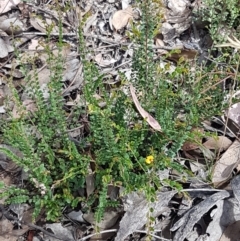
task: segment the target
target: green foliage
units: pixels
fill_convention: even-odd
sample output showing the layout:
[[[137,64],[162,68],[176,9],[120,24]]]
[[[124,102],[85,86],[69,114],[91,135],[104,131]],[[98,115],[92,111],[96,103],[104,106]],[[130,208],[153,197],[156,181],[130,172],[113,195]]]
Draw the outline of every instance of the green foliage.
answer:
[[[1,200],[6,199],[6,204],[10,204],[15,203],[15,204],[24,203],[29,200],[29,192],[26,190],[20,189],[22,188],[17,188],[13,186],[8,186],[7,188],[3,182],[0,182],[0,190],[1,190],[0,194],[0,198]]]
[[[26,192],[27,187],[22,189],[14,189],[14,196],[10,190],[6,190],[1,194],[11,198],[17,196],[18,200],[26,201],[25,197],[29,195],[29,201],[35,205],[35,218],[44,207],[49,220],[56,220],[61,214],[61,209],[67,205],[74,207],[80,202],[87,205],[87,209],[94,209],[96,221],[100,222],[106,207],[117,206],[116,202],[108,197],[108,185],[121,186],[125,188],[125,192],[140,191],[144,192],[149,201],[153,200],[156,191],[163,186],[169,186],[181,191],[181,184],[174,180],[160,180],[157,171],[167,169],[174,169],[181,173],[188,175],[183,166],[176,160],[176,156],[182,145],[187,139],[193,139],[191,129],[200,125],[202,120],[218,113],[222,108],[222,102],[223,98],[218,83],[222,76],[218,74],[203,75],[215,69],[213,65],[201,70],[196,64],[194,72],[189,71],[192,64],[180,60],[175,70],[169,72],[169,65],[160,68],[159,63],[154,60],[154,52],[152,45],[158,24],[156,20],[161,15],[154,10],[159,1],[144,0],[138,3],[142,10],[142,17],[141,22],[133,26],[132,38],[136,47],[133,58],[131,81],[126,80],[123,73],[119,73],[121,80],[118,87],[107,88],[103,81],[103,77],[93,63],[87,59],[87,55],[81,28],[79,30],[79,45],[84,74],[83,98],[86,104],[86,109],[82,110],[88,118],[90,126],[90,133],[86,136],[84,141],[91,144],[89,150],[78,149],[68,136],[67,131],[68,125],[63,107],[62,86],[63,60],[61,53],[56,58],[49,48],[45,49],[48,56],[48,66],[51,71],[51,80],[48,85],[49,93],[49,99],[45,99],[37,78],[37,72],[33,61],[32,65],[35,70],[33,76],[29,76],[26,69],[22,66],[29,89],[28,94],[36,103],[37,110],[31,113],[26,110],[18,93],[9,79],[9,85],[12,91],[12,100],[18,108],[19,117],[15,118],[11,117],[1,128],[4,135],[4,143],[21,150],[22,156],[18,156],[3,145],[0,150],[25,170],[29,176],[29,185],[32,191]],[[131,97],[124,89],[128,89],[130,81],[133,84],[142,107],[150,113],[160,124],[162,128],[162,133],[157,132],[150,128],[147,122],[137,112]],[[86,199],[77,195],[75,191],[85,186],[85,178],[89,173],[90,159],[95,178],[95,184],[96,190]],[[58,47],[60,52],[63,44],[60,30]],[[96,98],[96,94],[101,98]]]
[[[206,6],[199,14],[203,19],[209,23],[209,28],[211,35],[214,40],[223,40],[223,36],[219,35],[219,30],[220,32],[223,28],[228,31],[234,28],[236,29],[239,26],[240,22],[240,16],[239,1],[237,0],[224,1],[218,0],[204,0],[203,3]]]
[[[84,55],[82,56],[84,65],[85,83],[84,92],[88,108],[91,133],[87,141],[91,143],[91,154],[94,158],[96,181],[96,185],[99,189],[98,206],[95,217],[99,222],[109,202],[106,187],[109,184],[124,186],[126,192],[142,190],[150,201],[154,196],[155,191],[163,185],[167,185],[180,191],[181,185],[173,180],[166,180],[160,181],[156,171],[171,168],[188,175],[184,168],[174,159],[185,141],[192,137],[191,129],[199,126],[204,119],[220,112],[223,98],[219,85],[212,87],[222,76],[203,76],[203,70],[196,65],[194,75],[189,71],[191,64],[180,61],[173,73],[168,73],[168,66],[160,68],[157,62],[153,60],[153,55],[152,43],[156,27],[155,20],[151,14],[153,10],[151,1],[145,0],[140,4],[142,11],[142,21],[133,28],[136,34],[131,36],[137,48],[134,53],[132,68],[132,77],[130,81],[141,94],[139,98],[143,108],[151,113],[161,125],[163,133],[155,132],[137,113],[130,95],[124,93],[121,89],[128,88],[129,84],[122,73],[120,87],[109,90],[104,85],[95,65],[85,60]],[[149,164],[145,161],[149,155],[153,156],[153,162]],[[102,98],[98,101],[94,96],[96,92]],[[206,71],[211,71],[215,66],[210,66]],[[100,102],[106,104],[102,108]],[[178,116],[182,113],[183,119]]]
[[[40,87],[34,62],[32,64],[34,71],[33,77],[29,75],[23,64],[22,70],[26,75],[27,96],[36,103],[36,111],[32,112],[28,112],[20,98],[16,89],[14,88],[11,79],[8,83],[12,91],[12,100],[18,109],[18,116],[11,116],[11,112],[9,112],[9,121],[5,122],[2,128],[5,143],[19,150],[22,156],[18,156],[4,146],[0,148],[2,152],[15,162],[27,172],[29,177],[29,181],[33,190],[33,196],[29,193],[29,201],[33,203],[35,207],[34,215],[37,216],[42,208],[46,208],[47,220],[54,220],[61,216],[61,211],[67,204],[74,207],[78,204],[78,198],[74,195],[74,191],[84,186],[88,163],[88,159],[79,153],[75,145],[69,138],[67,132],[67,124],[65,112],[63,110],[62,83],[61,81],[63,73],[63,59],[60,53],[62,44],[60,36],[58,45],[59,51],[59,55],[55,57],[47,44],[45,50],[48,56],[48,66],[50,70],[50,81],[47,86],[49,95],[48,99],[44,98],[43,92]],[[21,196],[20,189],[15,189],[15,199],[19,200]],[[8,189],[1,195],[8,195],[11,201],[14,201]]]

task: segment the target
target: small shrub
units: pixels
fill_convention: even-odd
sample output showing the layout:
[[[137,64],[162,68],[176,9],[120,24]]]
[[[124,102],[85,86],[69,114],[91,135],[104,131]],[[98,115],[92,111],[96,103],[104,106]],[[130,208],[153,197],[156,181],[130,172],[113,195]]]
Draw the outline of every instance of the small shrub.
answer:
[[[220,112],[222,105],[223,96],[221,92],[221,86],[217,84],[221,78],[222,74],[204,74],[214,70],[214,65],[202,70],[197,64],[192,72],[190,63],[180,60],[174,71],[170,73],[168,63],[161,69],[158,62],[154,60],[153,40],[157,27],[156,20],[161,14],[151,15],[153,8],[150,0],[146,0],[139,4],[142,10],[142,19],[140,23],[133,25],[136,35],[132,35],[136,47],[133,58],[131,81],[127,80],[123,73],[119,73],[121,80],[120,87],[107,89],[103,82],[103,76],[99,72],[96,66],[86,58],[86,50],[80,28],[79,34],[81,59],[83,66],[84,76],[83,97],[86,104],[85,109],[81,110],[88,118],[90,129],[83,142],[90,143],[89,149],[79,148],[70,140],[67,134],[68,125],[63,107],[62,88],[61,80],[63,71],[63,61],[60,53],[56,59],[50,49],[46,47],[46,51],[48,55],[48,65],[51,71],[51,80],[48,85],[49,93],[49,100],[45,99],[38,83],[37,74],[30,76],[26,75],[26,80],[31,89],[29,94],[36,104],[37,110],[32,113],[27,112],[17,91],[13,86],[11,78],[9,82],[12,92],[12,100],[22,114],[17,118],[11,117],[2,127],[5,143],[19,149],[23,156],[19,157],[5,147],[0,147],[3,152],[26,171],[29,176],[29,182],[22,190],[18,189],[14,192],[5,190],[0,196],[9,196],[8,202],[12,202],[14,196],[26,201],[24,197],[29,196],[29,201],[35,205],[35,218],[43,207],[46,211],[48,220],[54,220],[60,217],[62,208],[68,205],[75,207],[79,202],[86,203],[89,209],[94,209],[96,220],[100,221],[106,207],[118,205],[115,201],[109,199],[107,193],[109,184],[126,188],[124,192],[141,191],[145,193],[149,201],[153,200],[155,191],[164,185],[181,190],[181,183],[174,180],[160,180],[157,171],[167,169],[175,169],[185,175],[189,174],[181,164],[177,161],[176,156],[185,140],[194,139],[192,128],[199,126],[202,120]],[[143,108],[153,115],[162,127],[162,133],[157,132],[150,128],[146,121],[137,112],[130,95],[122,89],[128,89],[130,81],[136,88],[139,100]],[[87,198],[77,195],[76,190],[85,186],[85,180],[90,166],[95,176],[95,191]],[[58,47],[60,51],[63,44],[60,33]],[[97,93],[100,98],[95,98]]]
[[[215,41],[223,41],[224,38],[229,35],[229,32],[231,32],[239,26],[240,20],[240,16],[239,1],[237,0],[224,1],[218,0],[204,0],[203,3],[205,7],[203,9],[199,14],[199,16],[203,18],[203,20],[208,22],[209,25],[208,25],[210,33],[212,37]],[[220,31],[224,32],[225,30],[225,37],[224,34],[220,34]]]

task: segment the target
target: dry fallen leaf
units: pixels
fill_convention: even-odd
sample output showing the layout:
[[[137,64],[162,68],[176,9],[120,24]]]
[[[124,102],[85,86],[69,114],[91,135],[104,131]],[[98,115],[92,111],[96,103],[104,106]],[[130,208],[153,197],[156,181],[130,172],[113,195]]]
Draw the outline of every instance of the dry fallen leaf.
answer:
[[[218,192],[208,197],[198,204],[186,212],[184,214],[172,227],[170,230],[172,231],[176,231],[175,235],[174,236],[173,241],[183,241],[190,234],[193,229],[195,224],[200,220],[202,216],[206,213],[215,205],[221,200],[228,198],[230,195],[228,191],[222,190],[224,191]]]
[[[28,47],[29,50],[44,50],[44,47],[43,46],[39,44],[39,39],[32,39],[31,42]]]
[[[102,229],[109,229],[114,226],[119,218],[120,215],[121,214],[113,209],[109,208],[105,210],[104,214],[100,223],[97,223],[93,212],[91,212],[83,214],[83,218],[89,223],[97,226]]]
[[[224,119],[228,119],[227,124],[227,125],[231,130],[232,131],[236,134],[239,130],[240,126],[240,103],[235,103],[235,104],[231,106],[228,110],[225,111],[225,115],[227,117]]]
[[[19,2],[20,4],[20,0],[10,0],[12,1],[8,0],[1,0],[0,3],[0,14],[2,14],[11,10],[12,7],[15,7]]]
[[[165,43],[164,43],[162,34],[157,34],[155,38],[155,43],[156,47],[165,47]],[[169,52],[163,48],[158,48],[157,51],[160,55],[166,54]]]
[[[199,144],[187,141],[183,144],[183,145],[181,149],[184,151],[187,151],[199,149]]]
[[[95,24],[97,18],[98,12],[97,10],[95,14],[88,17],[84,25],[83,30],[84,34],[86,34],[91,26]]]
[[[223,233],[227,226],[240,219],[239,218],[239,208],[237,204],[234,199],[235,198],[227,198],[229,199],[220,200],[217,202],[215,206],[210,212],[211,221],[208,226],[205,233],[208,236],[207,239],[199,239],[199,241],[219,241]],[[231,213],[231,215],[228,214]]]
[[[46,30],[48,26],[54,25],[53,30],[52,28],[52,33],[58,33],[58,27],[56,26],[55,25],[53,20],[47,18],[43,20],[41,17],[32,15],[30,17],[30,23],[35,29],[41,31],[39,32],[47,33],[47,30]]]
[[[5,218],[1,219],[0,224],[0,241],[7,241],[5,240],[16,241],[17,239],[17,238],[10,235],[8,235],[12,232],[13,228],[13,224],[7,219],[3,219]],[[8,238],[9,236],[9,240]]]
[[[229,179],[234,168],[238,165],[240,158],[240,142],[237,140],[235,140],[231,146],[228,149],[216,163],[213,172],[212,177],[212,181],[215,187],[219,186],[225,182]]]
[[[8,48],[8,47],[4,40],[1,38],[0,39],[0,58],[4,58],[8,56],[8,51],[9,53]]]
[[[121,241],[125,240],[126,237],[131,234],[137,230],[142,228],[148,221],[148,216],[149,210],[151,207],[153,211],[151,214],[152,217],[157,217],[164,212],[168,211],[169,208],[168,205],[173,196],[176,194],[176,191],[170,191],[166,192],[158,192],[156,195],[156,200],[153,202],[149,203],[146,199],[146,198],[135,193],[130,193],[128,196],[127,201],[128,203],[124,205],[125,213],[123,217],[120,222],[120,225],[115,241]]]
[[[239,240],[240,228],[240,221],[238,221],[234,223],[229,225],[225,230],[219,241],[235,241]]]
[[[216,138],[211,137],[205,142],[203,144],[206,148],[210,149],[214,149],[214,150],[222,152],[223,151],[227,150],[228,148],[232,143],[232,141],[226,137],[224,136],[220,136]]]
[[[39,22],[38,19],[35,17],[30,16],[30,23],[32,26],[33,27],[37,30],[39,30],[41,32],[46,33],[46,28],[45,30],[44,26],[40,26],[42,25],[39,19]]]
[[[53,223],[51,224],[46,224],[46,229],[53,233],[55,235],[62,238],[63,240],[67,240],[72,241],[74,240],[72,232],[67,228],[62,226],[62,224],[60,223]],[[59,239],[57,239],[52,237],[47,236],[50,241],[54,241]]]
[[[0,24],[0,29],[10,35],[13,34],[18,34],[24,31],[25,30],[24,23],[17,18],[15,17],[13,18],[11,18],[3,20]]]
[[[137,109],[143,118],[146,119],[146,120],[151,127],[155,130],[160,131],[158,132],[162,132],[160,124],[146,111],[142,108],[139,102],[135,93],[134,87],[131,84],[130,87],[130,91],[135,105]]]
[[[95,188],[95,175],[93,174],[88,174],[86,177],[86,187],[87,197],[88,197],[94,192]]]
[[[196,50],[188,49],[181,49],[179,53],[173,53],[169,54],[168,58],[167,59],[177,62],[181,59],[180,58],[184,60],[185,61],[195,59],[198,53]]]
[[[233,192],[234,196],[240,205],[240,175],[238,175],[234,177],[231,181],[231,185]]]
[[[108,66],[116,62],[117,62],[117,60],[113,58],[109,59],[104,59],[101,53],[97,54],[95,57],[95,61],[97,62],[99,66],[104,67]]]
[[[129,7],[123,10],[120,10],[114,13],[112,19],[111,18],[111,23],[116,30],[119,30],[126,26],[131,18],[132,18],[133,14],[133,10],[132,7],[129,6]]]

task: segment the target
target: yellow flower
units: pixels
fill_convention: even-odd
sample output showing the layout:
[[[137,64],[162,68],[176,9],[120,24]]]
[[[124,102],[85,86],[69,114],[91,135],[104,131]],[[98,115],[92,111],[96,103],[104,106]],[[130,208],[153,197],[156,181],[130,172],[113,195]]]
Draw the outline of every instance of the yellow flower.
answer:
[[[94,106],[91,104],[88,105],[88,110],[90,114],[94,112]]]
[[[150,156],[147,156],[145,161],[148,165],[149,164],[153,163],[154,158],[151,154]]]

